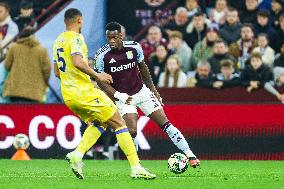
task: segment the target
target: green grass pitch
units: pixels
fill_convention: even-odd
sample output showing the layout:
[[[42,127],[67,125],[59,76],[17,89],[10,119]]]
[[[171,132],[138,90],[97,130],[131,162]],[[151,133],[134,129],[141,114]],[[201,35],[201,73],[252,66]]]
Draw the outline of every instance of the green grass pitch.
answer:
[[[277,189],[284,188],[284,161],[202,161],[201,167],[196,169],[189,168],[184,174],[176,175],[168,171],[166,161],[142,161],[143,165],[148,168],[153,172],[157,174],[156,180],[137,180],[129,178],[129,169],[128,162],[124,160],[118,161],[108,161],[86,160],[84,170],[85,176],[85,180],[78,180],[71,171],[68,164],[63,160],[40,160],[22,161],[0,160],[0,189],[40,189],[44,188],[51,189],[125,189],[129,188],[134,189],[196,189],[204,188],[213,189],[217,188],[224,189],[238,188],[247,189],[253,188],[258,189],[262,188]]]

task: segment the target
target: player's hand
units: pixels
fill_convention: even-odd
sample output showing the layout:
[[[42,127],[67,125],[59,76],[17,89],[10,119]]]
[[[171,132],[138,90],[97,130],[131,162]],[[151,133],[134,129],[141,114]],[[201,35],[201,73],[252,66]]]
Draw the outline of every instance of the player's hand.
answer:
[[[97,77],[100,82],[103,82],[109,84],[113,83],[113,81],[112,76],[106,73],[98,73]]]
[[[130,104],[132,99],[133,98],[126,93],[121,93],[117,91],[114,93],[114,97],[120,101],[126,104]]]

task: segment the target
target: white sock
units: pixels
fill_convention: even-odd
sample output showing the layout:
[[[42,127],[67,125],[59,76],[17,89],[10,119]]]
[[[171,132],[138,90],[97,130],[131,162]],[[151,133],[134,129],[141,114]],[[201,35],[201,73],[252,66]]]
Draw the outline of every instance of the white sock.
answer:
[[[137,136],[134,138],[133,139],[134,145],[136,149],[137,153],[138,151],[138,141]]]
[[[172,141],[177,147],[178,148],[185,153],[185,154],[188,158],[192,157],[196,157],[193,153],[189,147],[188,143],[187,142],[181,132],[174,126],[170,123],[168,122],[166,126],[165,124],[164,130],[168,135],[169,137]]]

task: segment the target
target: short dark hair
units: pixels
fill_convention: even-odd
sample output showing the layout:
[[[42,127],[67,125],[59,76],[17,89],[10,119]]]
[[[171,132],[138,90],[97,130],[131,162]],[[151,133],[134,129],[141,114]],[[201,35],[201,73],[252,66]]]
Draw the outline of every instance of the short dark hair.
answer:
[[[10,12],[10,8],[8,4],[4,2],[0,2],[0,6],[5,8],[8,12]]]
[[[19,38],[25,38],[30,36],[34,34],[35,33],[35,29],[30,26],[25,27],[21,32],[20,31]]]
[[[105,29],[111,31],[113,31],[118,30],[116,31],[121,32],[121,25],[117,22],[110,22],[106,25]]]
[[[268,34],[264,33],[260,33],[260,35],[259,33],[257,37],[265,37],[269,42],[269,38]]]
[[[200,11],[198,11],[192,16],[195,17],[204,16],[204,13]]]
[[[82,16],[82,12],[81,14],[80,10],[73,8],[71,8],[67,10],[64,15],[64,20],[69,22],[74,20],[71,19],[74,19],[79,16],[81,17]]]
[[[260,53],[256,52],[255,52],[251,54],[250,59],[251,60],[253,59],[251,58],[256,58],[262,60],[262,55]]]
[[[214,44],[214,45],[219,43],[223,43],[227,48],[228,46],[227,42],[222,39],[219,39],[215,41]]]
[[[238,10],[236,8],[232,7],[229,6],[228,9],[229,12],[234,12],[234,11],[238,12]]]
[[[221,61],[220,64],[221,68],[225,68],[223,67],[228,68],[233,68],[234,64],[235,63],[231,60],[229,59],[225,59]]]
[[[269,11],[265,10],[260,10],[259,12],[258,10],[257,16],[259,16],[269,18],[269,14],[270,16]]]
[[[241,29],[247,27],[251,29],[253,33],[254,31],[254,26],[250,23],[244,23],[241,27]]]

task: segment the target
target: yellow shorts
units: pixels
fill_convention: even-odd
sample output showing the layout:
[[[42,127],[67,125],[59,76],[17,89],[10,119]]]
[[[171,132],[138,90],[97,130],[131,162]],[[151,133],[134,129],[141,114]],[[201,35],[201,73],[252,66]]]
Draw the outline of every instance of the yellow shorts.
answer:
[[[111,118],[117,110],[117,107],[113,102],[104,92],[99,89],[95,88],[92,88],[87,91],[83,92],[81,96],[80,96],[76,94],[74,96],[70,94],[68,96],[72,96],[72,98],[65,101],[65,103],[68,107],[72,111],[77,115],[86,123],[93,123],[93,122],[102,124]]]

